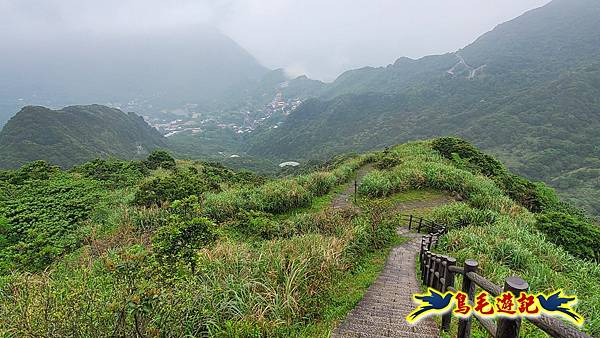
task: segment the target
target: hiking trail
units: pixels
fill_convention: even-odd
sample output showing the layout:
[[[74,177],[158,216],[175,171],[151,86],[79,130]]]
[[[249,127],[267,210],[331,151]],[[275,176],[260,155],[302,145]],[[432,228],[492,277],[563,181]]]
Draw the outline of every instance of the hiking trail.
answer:
[[[349,312],[347,316],[332,333],[331,338],[367,338],[400,337],[432,338],[439,337],[439,329],[433,319],[426,319],[415,325],[409,324],[405,318],[416,307],[411,296],[415,293],[420,293],[420,283],[417,278],[416,265],[416,259],[422,234],[411,232],[405,227],[400,227],[397,231],[399,235],[410,238],[407,242],[397,246],[392,249],[381,272],[354,309]],[[405,212],[416,209],[437,207],[453,201],[452,197],[443,196],[425,200],[402,202],[398,203],[395,207],[399,212]],[[354,190],[354,186],[351,187],[339,195],[333,203],[334,207],[342,207],[351,205],[350,199]],[[362,167],[357,176],[357,183],[373,168]]]

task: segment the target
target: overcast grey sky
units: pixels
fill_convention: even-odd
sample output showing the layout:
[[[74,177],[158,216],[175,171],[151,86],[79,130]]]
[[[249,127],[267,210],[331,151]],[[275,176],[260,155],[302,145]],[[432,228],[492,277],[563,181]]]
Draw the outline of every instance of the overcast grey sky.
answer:
[[[209,24],[218,28],[245,48],[267,67],[288,69],[293,74],[306,74],[314,78],[331,80],[345,70],[365,66],[379,66],[391,63],[401,56],[415,57],[457,50],[500,23],[513,18],[530,9],[544,5],[550,0],[92,0],[0,0],[0,40],[3,48],[10,48],[14,43],[30,44],[42,39],[53,40],[69,34],[122,35],[132,32],[150,32],[167,29],[185,28],[200,23]]]

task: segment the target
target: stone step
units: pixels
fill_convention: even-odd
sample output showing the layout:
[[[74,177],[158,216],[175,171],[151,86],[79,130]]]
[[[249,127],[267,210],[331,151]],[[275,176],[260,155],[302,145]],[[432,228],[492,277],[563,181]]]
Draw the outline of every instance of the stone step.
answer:
[[[408,324],[403,326],[374,326],[367,324],[363,324],[353,321],[343,323],[340,327],[339,333],[349,332],[355,332],[376,335],[386,337],[400,337],[404,336],[409,337],[436,337],[436,332],[418,325],[413,326]]]
[[[376,280],[370,287],[356,307],[349,313],[347,317],[333,333],[332,337],[369,338],[400,337],[431,338],[439,337],[439,330],[433,320],[427,320],[415,325],[408,324],[405,317],[416,308],[411,295],[420,292],[419,281],[418,283],[415,262],[420,240],[416,238],[393,249],[387,260],[383,270]]]
[[[413,310],[411,308],[397,309],[392,309],[385,307],[380,307],[382,308],[372,306],[371,304],[367,306],[359,306],[356,308],[354,313],[368,315],[384,317],[392,318],[402,320]]]
[[[365,302],[361,302],[357,304],[357,308],[369,310],[369,309],[376,310],[382,310],[380,311],[386,310],[394,312],[404,311],[408,313],[415,309],[416,305],[399,302],[389,302],[378,300],[376,301],[366,297]]]
[[[365,316],[349,316],[348,318],[354,323],[365,326],[376,327],[384,327],[388,329],[399,331],[403,331],[408,329],[409,327],[412,332],[414,326],[410,324],[403,318],[400,320],[396,320],[391,318],[375,316],[363,315]],[[436,333],[438,330],[425,327],[422,329],[416,328],[422,332]]]

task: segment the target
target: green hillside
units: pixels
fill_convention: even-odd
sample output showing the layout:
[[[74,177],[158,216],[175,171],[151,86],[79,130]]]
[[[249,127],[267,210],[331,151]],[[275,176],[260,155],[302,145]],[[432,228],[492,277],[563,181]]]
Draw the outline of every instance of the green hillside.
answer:
[[[517,172],[535,180],[542,180],[556,188],[568,199],[596,214],[600,214],[598,188],[600,163],[598,159],[600,140],[598,134],[600,106],[600,22],[600,2],[588,0],[555,0],[547,5],[501,25],[454,54],[427,57],[417,60],[403,58],[388,67],[359,69],[345,73],[334,82],[326,86],[316,98],[307,102],[292,114],[276,129],[268,129],[249,140],[248,153],[252,155],[301,160],[317,157],[325,158],[334,153],[381,148],[409,140],[436,136],[455,135],[463,137],[498,156]]]
[[[451,226],[450,232],[442,238],[438,251],[458,257],[460,265],[467,257],[480,260],[483,274],[498,283],[513,273],[529,281],[532,293],[562,288],[579,296],[578,310],[587,320],[583,329],[593,335],[600,335],[600,281],[600,230],[584,214],[559,200],[551,189],[510,173],[501,163],[460,139],[444,138],[395,146],[385,151],[340,158],[308,174],[271,180],[248,172],[235,172],[218,164],[175,160],[163,151],[156,151],[143,161],[95,160],[65,171],[38,161],[0,174],[0,311],[0,334],[4,336],[270,336],[327,336],[355,305],[382,268],[389,249],[404,240],[396,234],[402,212],[415,212]],[[440,195],[452,200],[440,207],[413,209]],[[350,183],[355,177],[359,182],[357,201],[342,198],[354,192]],[[530,324],[523,324],[526,336],[545,336]]]
[[[32,106],[25,107],[9,120],[0,133],[0,168],[16,168],[30,161],[43,160],[62,167],[70,167],[97,158],[115,157],[128,159],[143,158],[154,149],[166,147],[165,140],[155,129],[150,127],[141,117],[133,113],[125,113],[120,110],[98,105],[74,106],[64,108],[60,110],[52,110],[44,107]]]

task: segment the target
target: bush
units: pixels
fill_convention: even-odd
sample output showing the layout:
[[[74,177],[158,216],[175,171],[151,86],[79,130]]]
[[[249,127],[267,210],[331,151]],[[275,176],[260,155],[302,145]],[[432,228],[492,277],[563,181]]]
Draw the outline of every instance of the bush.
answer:
[[[268,240],[280,237],[287,237],[285,233],[283,232],[279,223],[273,220],[271,214],[258,211],[242,211],[236,216],[236,220],[232,223],[236,230],[245,235],[251,237],[256,237]]]
[[[376,162],[375,163],[375,167],[378,169],[383,170],[392,168],[401,164],[403,162],[402,161],[399,157],[394,154],[387,152]]]
[[[210,181],[200,175],[194,170],[188,170],[186,171],[179,171],[174,174],[164,177],[157,177],[143,183],[140,186],[134,197],[133,203],[139,206],[145,206],[149,207],[153,205],[160,206],[167,202],[188,197],[192,195],[200,196],[203,192],[218,190],[219,186],[216,182]]]
[[[51,176],[60,172],[59,167],[50,164],[42,160],[38,160],[26,164],[22,166],[17,170],[13,171],[4,171],[0,172],[0,181],[8,182],[8,183],[16,185],[21,185],[30,180],[48,180]]]
[[[505,172],[505,169],[501,162],[500,162],[493,157],[482,152],[472,145],[463,139],[452,137],[445,137],[436,139],[432,143],[432,147],[440,153],[446,158],[452,160],[455,156],[454,154],[458,155],[471,170],[477,171],[486,176],[496,176]]]
[[[388,195],[395,189],[390,178],[388,174],[378,170],[374,170],[365,176],[362,181],[359,187],[359,194],[364,195],[375,197],[380,197]]]
[[[148,157],[144,162],[146,166],[150,169],[154,170],[160,168],[171,170],[175,169],[176,165],[175,160],[167,151],[161,150],[154,150]]]
[[[505,192],[514,200],[528,209],[533,212],[539,212],[555,205],[559,203],[559,200],[554,191],[546,186],[542,183],[533,183],[526,179],[516,175],[508,173],[504,173],[496,179]]]
[[[294,180],[280,180],[269,182],[259,188],[256,194],[254,194],[250,204],[250,209],[264,211],[272,213],[281,213],[296,208],[305,206],[309,204],[312,198],[311,193]]]
[[[200,213],[199,206],[197,197],[191,197],[182,201],[177,201],[170,207],[171,215],[166,225],[159,228],[152,238],[152,246],[156,257],[158,261],[172,264],[181,261],[191,264],[192,270],[195,270],[195,265],[194,256],[196,250],[206,245],[211,243],[216,239],[215,228],[215,224],[206,218],[196,216]]]
[[[9,198],[0,202],[0,217],[4,224],[5,244],[0,253],[0,261],[4,261],[3,265],[19,269],[35,270],[44,268],[56,258],[79,247],[85,234],[84,222],[89,219],[93,212],[103,191],[96,181],[85,179],[74,179],[65,174],[57,174],[51,178],[44,180],[28,180],[14,190],[14,194]]]
[[[149,170],[142,162],[136,161],[129,161],[111,160],[97,159],[72,168],[71,172],[78,173],[85,177],[109,183],[109,186],[113,188],[133,185],[140,180],[149,174]]]
[[[532,182],[524,178],[509,172],[499,161],[477,149],[469,143],[459,138],[447,137],[435,139],[432,143],[432,147],[445,157],[453,161],[458,167],[469,171],[475,174],[482,174],[491,177],[504,192],[512,199],[532,212],[539,212],[556,207],[560,202],[554,190],[539,182]]]
[[[596,225],[582,220],[569,214],[561,212],[550,212],[537,215],[537,228],[546,235],[550,241],[562,247],[571,253],[581,258],[600,260],[600,228]]]
[[[297,182],[315,196],[321,196],[329,192],[337,183],[337,179],[333,173],[329,172],[316,172],[308,175],[300,176],[297,180]]]

